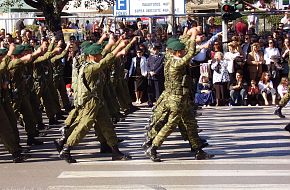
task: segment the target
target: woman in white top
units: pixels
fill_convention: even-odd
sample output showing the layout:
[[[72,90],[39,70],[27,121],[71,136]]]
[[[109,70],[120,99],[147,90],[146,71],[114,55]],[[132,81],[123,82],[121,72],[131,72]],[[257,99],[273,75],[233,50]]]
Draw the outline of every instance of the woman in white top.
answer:
[[[258,84],[260,92],[262,95],[264,99],[265,103],[265,105],[269,105],[268,96],[269,95],[271,94],[272,96],[272,104],[275,105],[276,97],[276,91],[273,87],[273,84],[271,80],[270,79],[270,74],[266,72],[263,72],[260,80]]]
[[[269,72],[270,69],[271,63],[272,62],[271,58],[272,56],[276,56],[280,57],[280,53],[278,48],[276,48],[272,39],[271,38],[268,42],[268,46],[269,45],[266,49],[265,47],[264,53],[264,57],[265,63]]]
[[[235,77],[234,63],[234,59],[239,56],[240,56],[240,54],[237,50],[237,44],[233,42],[232,42],[228,44],[228,47],[229,51],[224,54],[224,60],[227,61],[228,67],[227,65],[227,69],[229,73],[230,81],[232,83]]]
[[[141,104],[141,100],[144,92],[147,81],[147,72],[148,74],[147,67],[147,62],[146,57],[143,56],[143,52],[144,53],[141,49],[137,49],[137,56],[133,58],[132,59],[132,60],[129,72],[129,77],[132,77],[134,81],[134,89],[136,98],[136,102],[137,104]]]
[[[230,80],[229,78],[229,74],[227,68],[228,65],[226,61],[224,61],[223,56],[224,55],[220,52],[216,52],[213,60],[212,61],[211,69],[213,70],[213,82],[216,94],[216,104],[217,106],[224,105],[229,95],[227,88],[227,85]]]

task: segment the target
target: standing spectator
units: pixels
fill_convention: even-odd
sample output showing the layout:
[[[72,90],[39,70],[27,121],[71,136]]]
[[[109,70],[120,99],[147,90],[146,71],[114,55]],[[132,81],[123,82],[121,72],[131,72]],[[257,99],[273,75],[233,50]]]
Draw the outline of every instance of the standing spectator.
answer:
[[[287,12],[285,12],[285,14],[283,18],[281,19],[280,23],[283,23],[283,30],[290,30],[290,20],[289,13]]]
[[[236,75],[235,81],[232,82],[230,86],[230,96],[231,100],[230,104],[233,105],[246,105],[246,101],[245,103],[247,92],[247,83],[244,81],[242,72],[237,72]]]
[[[264,103],[267,107],[269,104],[269,100],[268,96],[271,95],[272,97],[272,104],[275,105],[276,97],[276,91],[273,86],[273,82],[270,79],[270,74],[266,72],[263,72],[260,80],[258,84],[260,92],[264,100]]]
[[[129,72],[129,77],[132,77],[134,81],[134,89],[136,98],[136,102],[137,104],[141,104],[141,102],[147,79],[146,80],[147,74],[147,64],[146,57],[143,56],[143,51],[139,49],[137,49],[137,56],[133,58],[131,64]]]
[[[259,89],[256,85],[256,81],[255,80],[251,80],[250,84],[251,84],[248,88],[248,97],[247,95],[248,100],[248,104],[253,106],[255,105],[257,106],[259,101],[258,100],[259,93]]]
[[[234,80],[235,74],[234,67],[235,69],[234,65],[234,61],[236,57],[240,56],[240,54],[237,50],[237,46],[238,44],[234,42],[232,42],[228,44],[228,49],[229,51],[224,54],[224,60],[227,61],[228,66],[227,67],[228,72],[229,72],[230,80],[231,84]]]
[[[245,59],[247,59],[248,54],[251,52],[251,42],[250,44],[251,40],[249,35],[245,35],[245,37],[244,42],[241,46],[243,53]]]
[[[24,28],[25,30],[24,19],[20,19],[16,22],[15,27],[15,29],[19,31],[23,30]]]
[[[0,31],[0,39],[4,40],[6,33],[5,29],[2,28]]]
[[[289,69],[289,64],[288,66],[289,61],[290,47],[290,43],[288,38],[285,38],[282,50],[282,62],[283,68],[281,76],[284,77],[288,77]]]
[[[264,59],[267,67],[267,71],[269,71],[271,67],[271,63],[274,61],[270,58],[273,56],[279,56],[280,58],[280,53],[278,49],[278,48],[275,47],[273,39],[272,39],[268,41],[269,45],[265,50],[264,53]]]
[[[222,51],[220,43],[217,41],[215,41],[213,45],[212,49],[210,53],[211,59],[214,59],[214,56],[216,52],[221,52]]]
[[[262,72],[262,65],[264,62],[264,57],[262,52],[258,50],[260,49],[260,47],[258,43],[254,43],[251,48],[252,50],[249,54],[247,60],[247,67],[249,75],[249,79],[251,80],[258,81],[261,76]]]
[[[144,34],[143,28],[142,21],[138,21],[140,22],[137,22],[137,30],[133,33],[135,34],[133,35],[140,36],[140,42],[143,42],[144,41],[145,33]]]
[[[163,90],[164,76],[164,65],[163,60],[164,62],[164,57],[160,52],[160,48],[161,48],[160,44],[154,44],[154,46],[152,48],[151,54],[147,60],[148,81],[148,89],[147,87],[148,93],[148,106],[151,107],[153,106],[154,98],[154,93],[155,95],[155,100],[157,100]]]
[[[247,31],[248,31],[248,27],[246,23],[240,18],[238,18],[236,23],[235,26],[236,33],[239,35],[246,35]]]
[[[225,105],[228,95],[227,90],[227,85],[230,80],[229,78],[229,74],[227,70],[227,62],[223,60],[223,55],[221,52],[217,52],[212,62],[211,69],[214,70],[213,75],[213,83],[216,94],[216,106]]]

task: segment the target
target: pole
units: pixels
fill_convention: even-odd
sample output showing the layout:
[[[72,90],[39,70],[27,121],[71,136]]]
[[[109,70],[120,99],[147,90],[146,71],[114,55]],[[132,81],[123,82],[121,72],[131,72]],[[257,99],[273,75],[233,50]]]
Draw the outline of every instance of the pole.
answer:
[[[176,33],[176,29],[175,25],[176,27],[175,13],[175,9],[174,0],[170,0],[169,7],[169,14],[170,22],[172,25],[172,35],[174,36]]]
[[[229,40],[227,38],[228,26],[228,21],[224,20],[222,20],[222,36],[223,48],[223,52],[227,52],[227,43],[225,43]],[[225,3],[226,1],[227,0],[222,0],[222,3]]]

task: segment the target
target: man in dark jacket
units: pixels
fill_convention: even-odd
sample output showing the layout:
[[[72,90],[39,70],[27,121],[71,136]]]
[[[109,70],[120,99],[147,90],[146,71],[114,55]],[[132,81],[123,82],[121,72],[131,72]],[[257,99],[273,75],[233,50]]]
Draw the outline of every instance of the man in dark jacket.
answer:
[[[237,72],[236,75],[236,79],[230,86],[230,91],[231,105],[246,105],[246,101],[245,103],[247,92],[247,83],[243,80],[243,76],[242,72]]]
[[[148,78],[148,106],[151,107],[153,106],[154,98],[154,93],[155,95],[155,99],[157,100],[162,92],[164,88],[164,66],[163,62],[164,60],[164,56],[159,52],[161,47],[161,45],[156,43],[152,45],[151,54],[148,58],[147,62]]]

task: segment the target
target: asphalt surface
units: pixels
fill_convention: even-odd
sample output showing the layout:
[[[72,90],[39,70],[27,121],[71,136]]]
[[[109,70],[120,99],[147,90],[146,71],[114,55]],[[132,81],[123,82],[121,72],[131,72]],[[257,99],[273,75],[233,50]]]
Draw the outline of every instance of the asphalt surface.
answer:
[[[11,163],[11,157],[0,144],[0,189],[48,189],[52,190],[81,189],[130,189],[134,190],[143,189],[165,190],[190,189],[289,189],[290,180],[290,134],[282,128],[289,122],[289,108],[283,110],[286,115],[285,120],[273,115],[274,107],[215,107],[205,108],[199,111],[203,115],[198,117],[198,124],[203,131],[199,134],[208,140],[209,146],[203,150],[215,155],[214,159],[202,161],[194,160],[187,141],[182,140],[178,131],[173,133],[165,142],[158,152],[164,162],[154,163],[147,158],[140,146],[143,142],[145,129],[144,128],[151,113],[149,108],[143,107],[138,111],[128,116],[125,121],[119,122],[116,126],[118,137],[125,139],[120,145],[122,151],[128,153],[134,158],[130,161],[111,161],[111,154],[99,154],[99,143],[92,129],[81,144],[72,150],[72,154],[79,162],[75,164],[68,164],[59,158],[52,141],[60,136],[58,129],[62,126],[53,126],[47,131],[48,135],[41,138],[45,143],[44,145],[31,147],[31,158],[24,163],[18,164]],[[24,147],[26,138],[23,128],[19,126],[22,139],[22,144]]]

